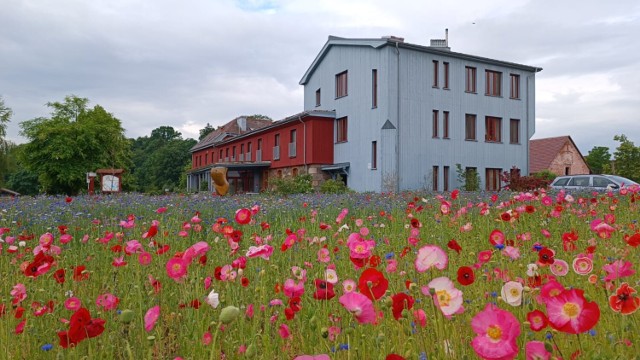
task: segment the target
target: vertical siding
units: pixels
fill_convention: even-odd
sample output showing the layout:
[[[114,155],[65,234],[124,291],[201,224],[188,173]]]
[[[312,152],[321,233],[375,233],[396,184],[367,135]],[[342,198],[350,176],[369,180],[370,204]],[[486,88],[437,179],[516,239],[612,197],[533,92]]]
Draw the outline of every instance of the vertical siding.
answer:
[[[336,118],[348,116],[348,142],[335,144],[334,162],[350,162],[349,187],[359,191],[382,191],[383,173],[395,173],[394,168],[399,168],[398,179],[400,189],[431,189],[433,166],[439,166],[439,191],[443,185],[443,166],[449,166],[450,190],[460,186],[457,182],[456,164],[466,167],[477,167],[484,188],[485,168],[509,169],[513,166],[519,167],[524,175],[528,173],[528,142],[535,130],[534,73],[512,68],[441,55],[400,48],[399,90],[397,84],[397,63],[396,48],[389,46],[378,49],[362,46],[332,46],[305,86],[305,110],[323,109],[336,111]],[[485,70],[502,72],[502,97],[485,96]],[[501,143],[485,143],[485,116],[501,117]],[[335,75],[348,70],[348,96],[335,100]],[[465,93],[465,65],[477,68],[477,94]],[[477,141],[465,141],[465,117],[467,113],[477,115],[476,132]],[[378,108],[371,109],[371,69],[378,69]],[[509,99],[510,73],[520,74],[520,100]],[[520,120],[520,144],[509,144],[509,122],[511,118]],[[371,141],[379,141],[378,170],[369,170]],[[439,110],[439,138],[432,138],[432,110]],[[442,139],[442,125],[443,111],[449,111],[449,139]],[[433,60],[439,61],[439,88],[433,88]],[[444,89],[443,62],[449,62],[449,89]],[[387,119],[395,126],[398,130],[380,130]],[[321,106],[315,107],[315,90],[321,89]],[[397,131],[399,142],[393,136]],[[394,159],[399,153],[399,163]]]

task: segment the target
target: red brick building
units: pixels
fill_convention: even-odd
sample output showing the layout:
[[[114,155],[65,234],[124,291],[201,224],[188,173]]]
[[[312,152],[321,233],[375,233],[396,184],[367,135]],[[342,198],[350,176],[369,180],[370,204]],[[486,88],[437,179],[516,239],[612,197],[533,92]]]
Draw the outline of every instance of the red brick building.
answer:
[[[209,173],[211,168],[221,166],[228,168],[227,178],[230,184],[230,193],[258,192],[267,189],[271,177],[289,177],[305,174],[311,174],[314,186],[319,185],[320,181],[331,176],[329,172],[322,171],[322,168],[333,164],[334,130],[335,113],[331,111],[306,111],[275,122],[242,117],[233,120],[210,134],[192,148],[192,169],[187,172],[187,190],[213,190]]]
[[[530,140],[530,150],[529,154],[530,170],[530,174],[544,170],[548,170],[558,175],[583,174],[589,174],[590,170],[584,158],[570,136],[562,136],[558,137]]]

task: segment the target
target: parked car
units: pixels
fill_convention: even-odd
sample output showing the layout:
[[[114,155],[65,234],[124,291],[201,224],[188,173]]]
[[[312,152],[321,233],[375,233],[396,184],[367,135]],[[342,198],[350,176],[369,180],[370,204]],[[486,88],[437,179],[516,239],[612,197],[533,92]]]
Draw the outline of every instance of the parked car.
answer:
[[[617,190],[623,187],[640,186],[639,184],[629,179],[615,175],[605,175],[607,174],[597,175],[588,174],[584,175],[575,175],[559,176],[550,184],[550,188],[554,189],[577,190],[593,190],[598,191]]]

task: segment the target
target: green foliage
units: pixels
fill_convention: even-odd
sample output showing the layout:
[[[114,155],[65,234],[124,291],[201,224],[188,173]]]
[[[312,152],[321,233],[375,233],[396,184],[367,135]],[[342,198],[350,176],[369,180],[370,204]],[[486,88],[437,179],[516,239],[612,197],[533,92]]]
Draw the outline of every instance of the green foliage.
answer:
[[[610,172],[611,155],[608,147],[594,146],[590,152],[584,157],[592,173],[599,174]]]
[[[120,121],[99,105],[88,108],[89,99],[71,95],[65,97],[64,102],[55,102],[46,104],[52,109],[51,118],[40,117],[20,123],[21,134],[29,140],[21,154],[20,159],[28,171],[38,174],[39,183],[46,193],[67,194],[75,194],[86,188],[86,172],[93,171],[99,168],[130,168],[130,148]]]
[[[207,125],[202,129],[201,130],[200,128],[198,141],[200,141],[205,138],[208,134],[216,130],[215,129],[212,125],[211,126],[208,122]]]
[[[182,134],[169,126],[162,126],[153,130],[150,137],[140,137],[132,141],[133,159],[134,166],[133,173],[135,177],[134,184],[134,189],[141,192],[151,192],[180,189],[184,188],[186,181],[181,180],[187,167],[191,162],[190,148],[197,143],[192,139],[182,139]]]
[[[40,187],[37,174],[30,171],[24,168],[20,168],[10,174],[7,178],[6,187],[23,195],[35,195],[39,194]]]
[[[0,141],[1,143],[4,139],[5,134],[6,136],[6,124],[9,122],[12,115],[12,110],[6,106],[2,97],[0,97]]]
[[[614,153],[615,160],[614,161],[614,167],[612,171],[614,174],[622,176],[638,182],[640,181],[640,147],[636,147],[633,142],[628,139],[625,135],[616,135],[613,140],[621,142]]]
[[[277,194],[286,195],[291,194],[308,193],[313,192],[312,179],[311,175],[307,174],[299,175],[295,177],[290,178],[274,179],[270,181],[272,187],[272,191]]]
[[[461,164],[456,164],[456,168],[457,178],[458,182],[462,184],[462,190],[469,191],[478,191],[480,188],[480,176],[475,168],[469,168],[463,169]]]
[[[545,169],[530,175],[536,178],[546,180],[550,183],[558,176],[556,174],[547,169]]]
[[[350,191],[340,176],[336,179],[329,179],[325,181],[321,184],[319,189],[321,193],[330,194],[341,194]]]

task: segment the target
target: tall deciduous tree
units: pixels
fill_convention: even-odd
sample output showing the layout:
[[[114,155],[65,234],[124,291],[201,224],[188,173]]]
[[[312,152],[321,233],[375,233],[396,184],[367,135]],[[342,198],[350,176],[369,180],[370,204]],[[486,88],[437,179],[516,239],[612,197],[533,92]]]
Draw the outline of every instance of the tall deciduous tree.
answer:
[[[584,157],[592,173],[597,174],[601,174],[610,171],[611,155],[608,147],[594,146],[590,152]]]
[[[182,139],[182,134],[169,126],[162,126],[153,130],[150,137],[139,137],[133,141],[133,151],[134,173],[136,180],[136,190],[144,192],[160,192],[166,189],[174,189],[184,187],[180,180],[182,174],[184,170],[185,164],[191,161],[189,149],[195,145],[196,141],[192,139]]]
[[[637,182],[640,182],[640,147],[636,147],[632,141],[630,141],[624,134],[614,136],[614,140],[620,142],[620,144],[614,153],[614,169],[616,174],[628,178]]]
[[[6,129],[7,123],[9,122],[12,114],[12,110],[6,106],[2,97],[0,97],[0,185],[4,185],[5,178],[8,174],[10,169],[10,163],[9,152],[13,144],[6,140],[5,141]]]
[[[12,115],[12,110],[6,106],[2,97],[0,97],[0,141],[3,141],[6,134],[6,124],[9,122]]]
[[[211,124],[207,123],[207,125],[202,129],[201,130],[200,128],[198,141],[200,141],[205,138],[208,134],[214,131],[215,129]]]
[[[120,121],[99,105],[88,108],[89,99],[72,95],[65,97],[64,102],[55,102],[46,104],[52,109],[51,118],[40,117],[20,123],[21,134],[30,140],[20,154],[22,160],[27,169],[37,174],[41,186],[47,193],[59,193],[74,194],[86,188],[86,173],[101,168],[129,168],[131,163],[130,145],[124,134]]]

